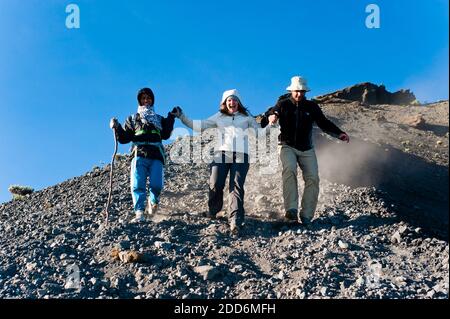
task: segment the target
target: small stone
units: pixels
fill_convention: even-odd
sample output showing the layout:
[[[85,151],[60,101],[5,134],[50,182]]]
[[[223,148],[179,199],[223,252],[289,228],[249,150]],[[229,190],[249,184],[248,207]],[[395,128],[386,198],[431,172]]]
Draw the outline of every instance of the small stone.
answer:
[[[169,243],[161,241],[155,241],[154,244],[155,247],[161,249],[166,250],[170,249],[172,245]]]
[[[433,286],[433,291],[438,292],[436,293],[440,293],[447,294],[447,292],[445,288],[444,289],[444,285],[440,284],[436,284],[438,285]]]
[[[417,294],[424,295],[422,294],[426,294],[427,290],[424,288],[421,288],[417,289]]]
[[[28,263],[26,264],[26,268],[29,272],[30,271],[34,270],[37,265],[37,263]]]
[[[43,298],[46,294],[47,293],[46,289],[39,289],[38,288],[37,293],[40,298]]]
[[[395,281],[398,287],[405,287],[407,285],[406,280],[406,278],[402,276],[399,276],[395,278]]]
[[[80,288],[80,284],[77,282],[73,280],[67,280],[67,281],[64,287],[66,289],[78,289]]]
[[[285,273],[282,271],[281,271],[277,274],[276,278],[278,278],[280,280],[284,280],[285,278]]]
[[[433,298],[436,292],[432,289],[429,291],[428,290],[427,297],[429,298]]]
[[[355,283],[358,287],[363,285],[365,282],[364,278],[363,277],[359,277],[356,281]]]
[[[143,260],[143,256],[142,254],[135,251],[121,251],[123,252],[119,252],[118,256],[120,261],[121,261],[124,263],[133,263],[140,262]]]
[[[338,244],[341,249],[348,249],[349,245],[349,244],[340,240],[339,239]]]
[[[327,288],[326,287],[322,287],[320,290],[320,293],[323,295],[321,296],[326,296],[327,292]]]
[[[243,269],[242,265],[237,265],[230,269],[231,272],[238,273],[242,271]]]
[[[391,237],[391,243],[396,244],[400,243],[402,240],[401,241],[401,236],[399,232],[395,232]]]
[[[407,226],[403,226],[405,225],[401,226],[400,225],[398,232],[400,235],[403,235],[407,230],[408,229]]]
[[[205,265],[203,266],[198,266],[194,268],[194,271],[199,274],[202,275],[204,280],[211,280],[220,275],[220,274],[219,270],[215,267],[209,265]]]

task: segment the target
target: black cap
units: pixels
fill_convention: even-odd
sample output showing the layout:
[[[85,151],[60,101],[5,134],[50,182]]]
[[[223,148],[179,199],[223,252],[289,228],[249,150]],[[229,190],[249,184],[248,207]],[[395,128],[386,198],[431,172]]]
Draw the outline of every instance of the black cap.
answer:
[[[145,94],[149,95],[152,99],[153,103],[152,105],[154,105],[155,100],[153,91],[149,88],[143,88],[139,90],[137,96],[138,103],[140,104],[140,100],[142,95]]]

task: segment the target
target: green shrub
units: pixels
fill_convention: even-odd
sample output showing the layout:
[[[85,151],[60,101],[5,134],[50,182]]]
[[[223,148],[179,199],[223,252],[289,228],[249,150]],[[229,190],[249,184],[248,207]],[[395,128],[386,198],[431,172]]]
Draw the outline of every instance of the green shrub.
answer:
[[[14,194],[13,195],[13,200],[16,201],[21,201],[26,200],[26,197],[22,195]]]
[[[11,185],[8,189],[11,194],[16,195],[24,196],[30,194],[34,192],[34,189],[28,186],[15,185]]]

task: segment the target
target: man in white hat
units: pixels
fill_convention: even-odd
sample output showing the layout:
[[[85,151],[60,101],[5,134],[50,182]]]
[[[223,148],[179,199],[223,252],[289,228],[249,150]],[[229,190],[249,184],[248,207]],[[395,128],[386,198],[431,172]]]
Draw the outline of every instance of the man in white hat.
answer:
[[[279,142],[280,146],[280,159],[282,163],[282,176],[285,217],[290,220],[300,220],[305,226],[309,226],[314,216],[319,194],[319,183],[318,164],[312,140],[312,130],[314,122],[326,133],[348,143],[350,137],[329,120],[325,116],[318,105],[314,102],[307,99],[305,95],[310,90],[305,79],[299,76],[293,76],[287,91],[290,91],[290,96],[279,100],[277,104],[266,113],[261,122],[262,127],[279,121],[280,129]],[[298,196],[297,165],[301,168],[305,185],[301,202],[301,210],[298,214]]]

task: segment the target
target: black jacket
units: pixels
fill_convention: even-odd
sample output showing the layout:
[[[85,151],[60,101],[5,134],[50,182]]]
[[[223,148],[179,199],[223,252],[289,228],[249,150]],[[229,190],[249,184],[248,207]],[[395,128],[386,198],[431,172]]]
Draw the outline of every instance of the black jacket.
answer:
[[[132,116],[129,116],[126,121],[123,128],[121,125],[115,130],[117,139],[119,143],[124,144],[131,142],[133,142],[133,150],[137,156],[152,159],[157,159],[164,163],[165,163],[165,156],[162,141],[169,139],[173,129],[175,117],[169,112],[167,118],[161,117],[162,130],[158,130],[152,123],[145,123],[141,120],[140,115],[137,113]]]
[[[279,114],[280,135],[278,137],[280,144],[286,144],[301,151],[306,151],[313,148],[312,135],[312,130],[314,121],[324,132],[337,138],[343,132],[338,127],[325,117],[318,104],[305,98],[299,102],[295,101],[290,97],[278,101],[276,105],[268,110],[263,117],[261,122],[261,126],[264,127],[268,125],[268,116],[275,113]]]

